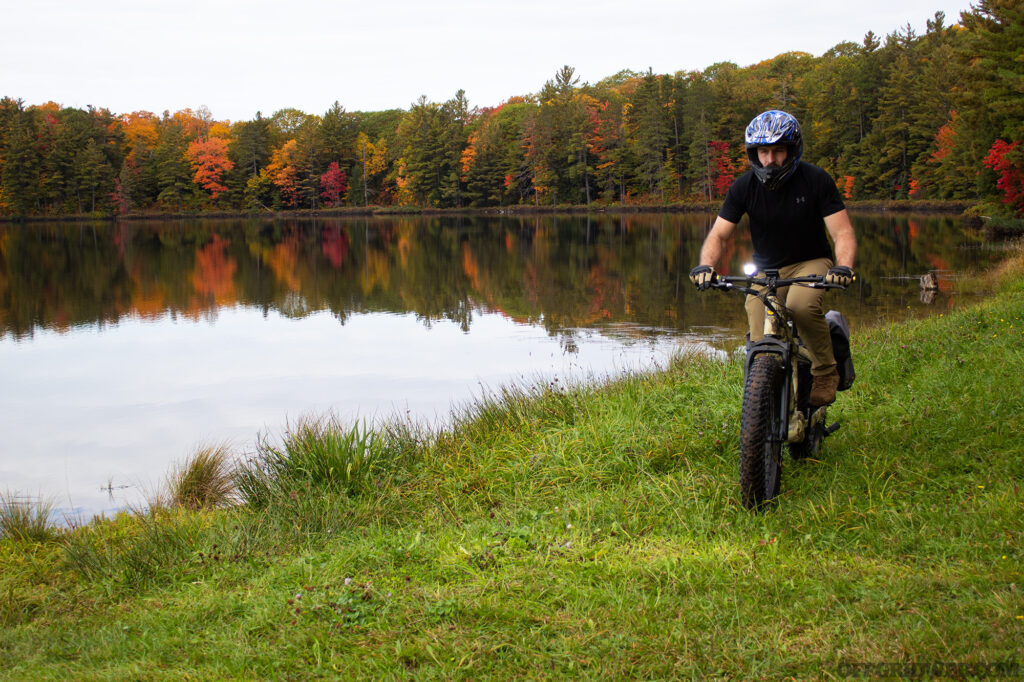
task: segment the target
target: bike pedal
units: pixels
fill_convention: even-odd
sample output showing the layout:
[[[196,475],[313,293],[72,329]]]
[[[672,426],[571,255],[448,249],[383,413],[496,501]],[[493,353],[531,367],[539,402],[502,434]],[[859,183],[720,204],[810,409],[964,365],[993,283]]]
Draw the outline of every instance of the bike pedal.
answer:
[[[840,426],[840,422],[835,422],[827,427],[824,432],[824,436],[829,436],[839,430]]]

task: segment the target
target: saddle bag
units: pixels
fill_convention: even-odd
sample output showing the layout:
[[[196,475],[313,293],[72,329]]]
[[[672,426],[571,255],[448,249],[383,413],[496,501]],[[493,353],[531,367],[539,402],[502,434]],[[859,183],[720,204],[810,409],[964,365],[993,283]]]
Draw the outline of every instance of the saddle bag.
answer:
[[[854,384],[855,372],[850,346],[850,334],[848,322],[840,312],[835,310],[830,310],[825,314],[825,318],[828,322],[835,360],[836,360],[839,377],[839,384],[837,390],[842,391],[848,390]]]

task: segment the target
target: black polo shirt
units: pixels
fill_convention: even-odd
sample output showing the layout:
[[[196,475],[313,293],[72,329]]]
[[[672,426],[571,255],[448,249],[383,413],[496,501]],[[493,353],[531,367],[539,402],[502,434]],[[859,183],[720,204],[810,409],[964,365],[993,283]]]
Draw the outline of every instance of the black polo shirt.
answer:
[[[826,171],[814,165],[800,161],[789,179],[778,189],[768,190],[750,170],[732,183],[718,216],[737,224],[745,213],[749,216],[751,237],[754,249],[754,261],[759,269],[776,268],[818,258],[834,258],[823,218],[846,208],[834,181]]]

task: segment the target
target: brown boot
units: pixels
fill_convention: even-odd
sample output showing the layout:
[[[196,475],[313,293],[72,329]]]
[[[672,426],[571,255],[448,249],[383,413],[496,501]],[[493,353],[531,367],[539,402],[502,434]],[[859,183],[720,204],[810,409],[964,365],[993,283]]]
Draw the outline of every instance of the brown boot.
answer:
[[[831,404],[836,398],[836,392],[839,381],[839,376],[837,370],[834,370],[829,374],[813,377],[812,386],[809,398],[810,405],[817,407]]]

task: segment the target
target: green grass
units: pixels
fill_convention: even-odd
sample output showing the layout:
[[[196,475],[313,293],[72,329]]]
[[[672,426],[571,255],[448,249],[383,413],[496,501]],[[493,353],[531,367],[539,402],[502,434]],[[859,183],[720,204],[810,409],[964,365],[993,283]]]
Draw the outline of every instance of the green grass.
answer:
[[[386,451],[385,436],[360,423],[345,427],[332,418],[307,419],[286,431],[282,443],[277,444],[268,436],[261,437],[256,452],[236,471],[235,480],[243,500],[254,508],[264,508],[281,500],[303,495],[356,495],[372,486],[374,471]]]
[[[158,497],[151,506],[157,506],[164,504],[192,509],[227,507],[234,501],[236,495],[233,458],[229,447],[225,444],[199,447],[187,458],[172,469],[167,478],[165,495]]]
[[[0,492],[0,538],[24,542],[42,542],[52,539],[56,534],[53,525],[52,513],[55,505],[51,499],[24,497],[15,491]]]
[[[736,452],[742,367],[694,357],[680,358],[665,372],[630,375],[604,384],[511,386],[469,407],[441,434],[398,422],[347,427],[328,420],[305,422],[257,450],[244,468],[257,481],[241,505],[215,510],[164,508],[85,526],[43,542],[0,541],[0,647],[7,676],[20,679],[282,679],[677,678],[844,677],[861,664],[894,663],[938,677],[969,677],[987,663],[1020,676],[1024,630],[1021,481],[1024,347],[1024,263],[1017,255],[991,276],[992,298],[920,321],[853,332],[858,381],[829,412],[844,424],[816,460],[784,463],[781,498],[768,513],[753,515],[739,505]]]

